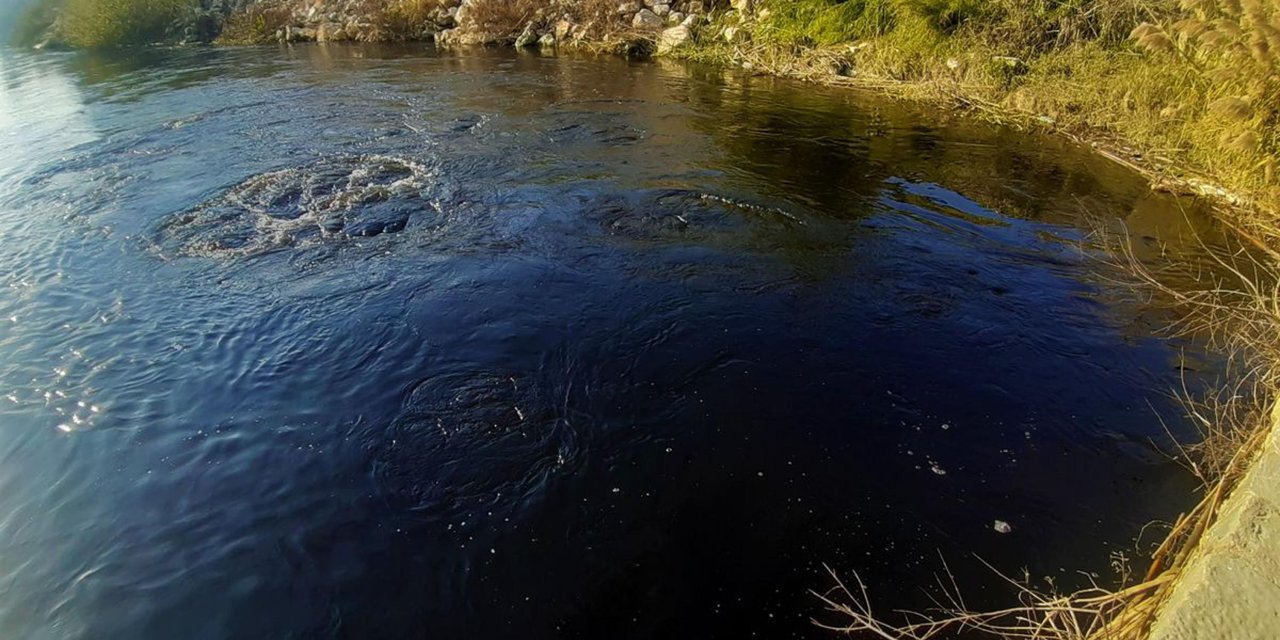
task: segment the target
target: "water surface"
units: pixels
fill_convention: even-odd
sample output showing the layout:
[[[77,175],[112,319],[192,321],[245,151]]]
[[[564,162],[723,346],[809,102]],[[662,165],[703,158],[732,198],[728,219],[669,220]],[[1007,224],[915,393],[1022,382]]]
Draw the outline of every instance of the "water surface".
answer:
[[[1123,221],[1146,259],[1193,256],[1217,233],[1207,220],[1147,191],[1141,179],[1067,144],[851,93],[701,67],[497,52],[444,55],[420,48],[302,47],[0,55],[0,630],[5,638],[821,638],[819,603],[806,591],[832,585],[822,566],[861,574],[885,608],[919,606],[945,557],[976,606],[1010,594],[975,559],[1075,586],[1083,569],[1109,581],[1108,553],[1132,550],[1144,524],[1185,509],[1194,483],[1152,443],[1189,430],[1171,396],[1199,347],[1156,335],[1168,318],[1125,293],[1090,232]]]

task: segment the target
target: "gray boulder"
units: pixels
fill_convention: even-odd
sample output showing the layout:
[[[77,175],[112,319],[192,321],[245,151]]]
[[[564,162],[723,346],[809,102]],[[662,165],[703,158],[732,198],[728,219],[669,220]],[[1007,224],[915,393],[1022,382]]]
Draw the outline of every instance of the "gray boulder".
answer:
[[[514,45],[518,48],[523,48],[532,46],[538,43],[539,35],[533,22],[529,22],[516,40]]]
[[[655,30],[662,27],[665,23],[663,19],[653,12],[647,9],[641,9],[635,16],[633,20],[632,26],[638,29],[644,29]]]
[[[671,51],[676,48],[691,42],[693,35],[690,28],[684,25],[680,25],[663,30],[660,35],[658,41],[658,52],[660,55]]]

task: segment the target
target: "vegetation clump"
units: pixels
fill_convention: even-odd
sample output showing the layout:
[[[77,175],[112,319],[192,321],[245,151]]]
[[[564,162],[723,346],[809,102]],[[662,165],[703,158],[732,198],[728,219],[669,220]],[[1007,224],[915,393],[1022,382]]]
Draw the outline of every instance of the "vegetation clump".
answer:
[[[271,5],[255,4],[243,11],[231,14],[224,22],[217,42],[221,44],[254,44],[275,41],[280,30],[288,25],[292,18],[292,12],[287,8]]]
[[[194,0],[66,0],[56,24],[56,37],[68,45],[79,48],[96,48],[153,42],[164,38],[173,27],[197,9]]]
[[[445,5],[439,0],[374,0],[374,5],[369,13],[382,32],[385,39],[399,41],[417,39],[434,26],[434,17]]]

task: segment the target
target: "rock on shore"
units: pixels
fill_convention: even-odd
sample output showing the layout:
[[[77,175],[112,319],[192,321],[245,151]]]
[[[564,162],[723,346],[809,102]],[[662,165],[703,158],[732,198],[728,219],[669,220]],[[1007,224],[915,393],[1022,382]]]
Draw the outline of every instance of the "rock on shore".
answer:
[[[371,12],[369,0],[205,0],[209,12],[222,17],[246,12],[272,16],[280,22],[273,35],[280,42],[317,42],[411,40],[433,40],[442,45],[513,45],[519,47],[553,47],[559,45],[595,44],[613,41],[647,43],[644,49],[664,52],[690,42],[711,13],[742,4],[742,0],[636,0],[602,4],[596,0],[440,0],[425,8],[421,0],[381,0]],[[391,11],[399,1],[415,8],[410,21]]]

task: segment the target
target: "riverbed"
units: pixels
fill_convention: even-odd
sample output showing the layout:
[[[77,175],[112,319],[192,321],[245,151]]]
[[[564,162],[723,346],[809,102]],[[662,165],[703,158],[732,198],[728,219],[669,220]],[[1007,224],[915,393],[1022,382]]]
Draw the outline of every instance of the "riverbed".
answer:
[[[1193,437],[1173,391],[1214,379],[1221,366],[1198,341],[1166,334],[1171,317],[1134,289],[1106,249],[1119,229],[1149,266],[1198,261],[1222,236],[1207,214],[1150,191],[1141,177],[1066,142],[888,100],[713,67],[601,57],[357,45],[133,50],[111,53],[0,52],[0,463],[0,636],[16,638],[826,638],[818,599],[837,575],[860,575],[884,609],[925,606],[945,565],[974,606],[1006,603],[1011,591],[987,566],[1065,588],[1114,580],[1117,554],[1135,557],[1160,539],[1158,525],[1194,503],[1195,479],[1168,456],[1170,437]]]

